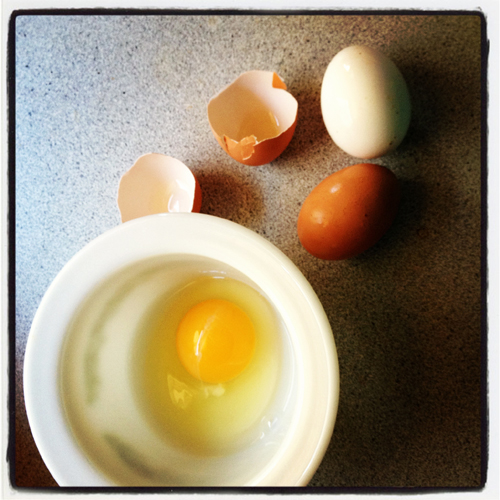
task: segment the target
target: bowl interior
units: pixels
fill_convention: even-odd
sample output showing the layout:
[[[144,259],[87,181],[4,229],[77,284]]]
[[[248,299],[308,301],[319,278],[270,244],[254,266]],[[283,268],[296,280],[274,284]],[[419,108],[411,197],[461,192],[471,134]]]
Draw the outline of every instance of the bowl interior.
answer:
[[[321,461],[333,430],[338,400],[338,366],[331,330],[317,297],[295,266],[275,247],[254,233],[231,222],[199,214],[168,214],[137,219],[108,232],[88,245],[65,266],[45,295],[33,323],[25,357],[25,399],[32,432],[43,459],[59,484],[73,486],[125,485],[130,486],[221,486],[254,485],[273,486],[306,484]],[[251,287],[271,304],[279,325],[279,339],[274,352],[279,359],[279,374],[262,412],[249,433],[234,447],[214,453],[198,453],[160,438],[138,399],[132,368],[138,337],[160,298],[167,296],[200,273],[237,280]],[[92,399],[98,386],[101,397]]]
[[[61,356],[60,368],[61,396],[67,419],[78,444],[99,470],[115,483],[124,486],[209,486],[246,484],[274,456],[290,427],[297,396],[294,390],[294,357],[286,331],[276,316],[275,328],[268,328],[266,323],[273,323],[274,314],[265,315],[260,347],[250,368],[232,382],[209,384],[196,380],[176,364],[174,328],[162,327],[176,324],[186,308],[206,298],[231,298],[231,292],[247,292],[239,301],[250,300],[255,296],[246,288],[240,289],[239,283],[246,283],[261,296],[261,291],[242,274],[218,261],[195,256],[165,255],[139,261],[111,275],[92,292],[76,313],[68,329]],[[157,322],[162,326],[158,336],[154,334]],[[261,313],[259,300],[253,315]],[[155,388],[159,377],[160,390]]]

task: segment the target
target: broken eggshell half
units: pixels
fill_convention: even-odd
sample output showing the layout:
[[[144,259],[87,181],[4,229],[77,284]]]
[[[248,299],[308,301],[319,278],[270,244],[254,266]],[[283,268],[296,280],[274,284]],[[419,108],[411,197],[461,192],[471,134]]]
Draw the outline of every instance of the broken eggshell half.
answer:
[[[142,155],[127,172],[122,176],[119,184],[117,200],[122,222],[148,215],[171,212],[199,212],[201,207],[201,190],[197,180],[189,168],[180,161],[172,157],[156,153]]]
[[[208,102],[208,119],[212,132],[223,149],[234,159],[246,165],[257,166],[271,162],[283,152],[293,137],[297,121],[298,102],[286,89],[285,83],[275,72],[255,70],[244,73]]]

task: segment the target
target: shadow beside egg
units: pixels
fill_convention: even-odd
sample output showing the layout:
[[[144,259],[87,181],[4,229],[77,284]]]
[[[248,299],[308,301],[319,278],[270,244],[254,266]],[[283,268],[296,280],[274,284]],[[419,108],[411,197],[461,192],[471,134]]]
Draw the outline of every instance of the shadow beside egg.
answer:
[[[203,194],[201,212],[207,214],[230,220],[247,227],[253,228],[263,217],[265,210],[262,195],[258,187],[251,179],[238,176],[235,169],[229,173],[218,171],[205,172],[201,171],[196,175]]]
[[[358,255],[346,261],[355,266],[366,263],[372,265],[374,259],[378,260],[393,259],[396,252],[404,250],[412,236],[416,232],[420,226],[422,217],[423,207],[426,200],[426,195],[423,183],[415,180],[401,179],[399,180],[401,191],[401,200],[399,208],[395,218],[391,226],[375,245]]]
[[[412,115],[407,137],[402,144],[404,151],[412,152],[421,148],[425,149],[437,144],[439,138],[446,137],[450,140],[457,132],[464,131],[470,134],[480,123],[480,81],[474,81],[474,71],[467,74],[453,74],[452,69],[447,70],[446,66],[438,66],[427,59],[425,52],[422,56],[421,64],[407,67],[401,64],[401,69],[405,75],[411,97]]]
[[[281,158],[285,167],[286,165],[285,161],[303,158],[309,160],[311,156],[317,154],[325,146],[329,147],[333,142],[326,129],[321,112],[320,97],[320,87],[315,90],[313,84],[312,83],[302,88],[290,88],[289,90],[294,96],[298,103],[298,113],[297,124],[294,135],[290,143],[283,153],[277,158],[276,162],[278,165]]]

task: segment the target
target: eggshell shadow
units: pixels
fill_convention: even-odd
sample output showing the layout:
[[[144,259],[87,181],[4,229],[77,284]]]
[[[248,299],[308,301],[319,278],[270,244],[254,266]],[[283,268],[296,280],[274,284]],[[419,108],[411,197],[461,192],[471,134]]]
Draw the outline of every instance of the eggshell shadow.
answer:
[[[201,187],[203,194],[201,212],[207,214],[227,219],[245,226],[252,226],[262,218],[265,210],[262,195],[256,184],[249,178],[244,177],[233,171],[229,172],[215,171],[209,172],[201,170],[197,174],[197,179]]]
[[[298,103],[298,114],[297,123],[294,136],[286,150],[283,152],[278,160],[282,160],[302,158],[309,160],[311,156],[315,155],[325,147],[331,147],[333,142],[328,133],[324,123],[321,111],[319,86],[316,92],[312,83],[301,88],[293,89],[289,89],[296,99]]]

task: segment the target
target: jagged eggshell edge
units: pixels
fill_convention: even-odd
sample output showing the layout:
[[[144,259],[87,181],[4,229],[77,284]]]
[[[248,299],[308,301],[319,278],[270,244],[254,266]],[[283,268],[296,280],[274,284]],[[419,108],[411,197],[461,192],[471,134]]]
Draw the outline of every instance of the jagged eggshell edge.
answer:
[[[179,212],[199,212],[201,208],[201,189],[198,181],[189,168],[179,160],[169,156],[157,153],[147,153],[137,159],[133,166],[120,178],[117,197],[117,202],[123,222],[144,216],[158,213]],[[176,207],[171,206],[173,187],[178,194]]]
[[[253,70],[244,73],[223,89],[215,96],[210,99],[208,106],[208,119],[211,130],[218,143],[227,154],[240,163],[251,166],[259,166],[271,162],[283,153],[293,137],[297,123],[298,111],[298,103],[294,96],[287,91],[286,85],[276,72]],[[279,97],[279,106],[288,107],[292,106],[291,114],[295,117],[290,122],[289,126],[278,135],[258,142],[254,136],[248,136],[239,141],[220,134],[215,130],[211,118],[211,109],[214,103],[232,86],[241,83],[243,80],[263,92],[276,92],[276,96]]]

